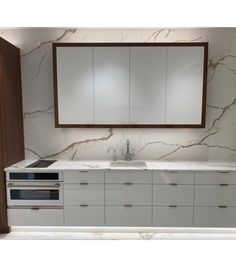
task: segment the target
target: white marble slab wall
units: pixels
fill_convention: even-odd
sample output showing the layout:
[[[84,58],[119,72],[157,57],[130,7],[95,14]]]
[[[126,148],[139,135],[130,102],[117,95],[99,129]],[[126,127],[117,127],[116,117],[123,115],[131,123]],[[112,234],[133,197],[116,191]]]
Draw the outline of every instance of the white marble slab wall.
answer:
[[[10,41],[21,49],[23,98],[25,141],[26,158],[31,158],[82,159],[109,159],[110,157],[107,153],[107,149],[113,145],[119,153],[128,137],[136,151],[136,159],[177,160],[235,160],[236,144],[236,28],[172,29],[66,29],[50,28],[38,29],[32,28],[30,29],[0,29],[0,36]],[[205,41],[209,42],[208,86],[207,105],[207,127],[203,129],[79,129],[54,128],[53,78],[52,71],[52,49],[51,44],[56,41],[61,42],[200,42]]]

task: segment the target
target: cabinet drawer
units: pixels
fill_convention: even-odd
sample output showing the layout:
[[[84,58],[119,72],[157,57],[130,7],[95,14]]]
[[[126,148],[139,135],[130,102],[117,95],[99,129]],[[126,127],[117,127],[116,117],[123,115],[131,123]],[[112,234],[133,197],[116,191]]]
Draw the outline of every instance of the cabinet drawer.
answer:
[[[105,187],[105,205],[123,205],[127,204],[138,205],[151,205],[152,201],[152,186],[150,185],[133,184],[129,185],[119,184],[106,184]]]
[[[64,204],[67,205],[78,205],[82,204],[93,205],[104,205],[104,184],[65,184],[64,187]]]
[[[152,182],[152,172],[150,171],[109,171],[105,172],[105,182],[108,183],[120,183],[122,184],[128,182],[140,184],[151,184]]]
[[[151,217],[152,208],[150,207],[140,207],[134,206],[130,207],[118,206],[106,206],[105,209],[105,222],[106,226],[128,226],[132,227],[139,226],[151,226]]]
[[[194,186],[192,185],[153,185],[153,205],[156,206],[167,206],[171,205],[186,206],[193,206],[193,196]]]
[[[236,206],[236,185],[223,186],[217,185],[195,185],[195,206],[219,206],[221,205]]]
[[[29,209],[24,209],[18,208],[16,209],[9,209],[7,210],[8,216],[8,221],[10,226],[62,226],[63,224],[63,209],[41,209],[37,210]]]
[[[171,172],[171,171],[164,172],[154,171],[153,174],[153,183],[156,184],[169,184],[173,183],[182,184],[194,184],[194,173],[192,172],[182,172],[176,171]]]
[[[236,227],[236,208],[232,207],[225,208],[211,207],[195,207],[194,210],[194,226],[201,227]]]
[[[92,171],[88,170],[90,171],[65,171],[64,174],[64,181],[65,185],[67,182],[68,184],[73,183],[79,183],[83,182],[92,183],[104,183],[104,172],[102,171]]]
[[[65,225],[68,226],[103,226],[104,224],[104,206],[65,206],[64,211],[65,221]]]
[[[193,225],[193,207],[153,207],[153,226],[168,227],[188,227]]]
[[[195,175],[195,184],[223,184],[221,183],[230,184],[236,184],[236,172],[197,172]]]

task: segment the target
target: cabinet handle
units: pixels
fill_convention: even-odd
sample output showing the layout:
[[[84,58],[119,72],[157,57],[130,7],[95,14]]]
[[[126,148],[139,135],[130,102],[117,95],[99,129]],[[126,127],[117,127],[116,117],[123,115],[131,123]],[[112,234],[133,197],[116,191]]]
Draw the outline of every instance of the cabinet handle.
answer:
[[[178,171],[169,171],[169,173],[178,173]]]
[[[228,171],[217,171],[220,173],[226,174],[230,172]]]
[[[81,182],[80,185],[88,185],[88,183],[86,182]]]
[[[177,183],[169,183],[170,186],[177,186],[179,184]]]
[[[169,205],[169,208],[177,208],[179,206],[175,205]]]
[[[87,173],[89,171],[86,170],[84,171],[78,171],[81,173]]]
[[[219,208],[227,208],[227,206],[225,205],[220,205]]]
[[[134,183],[130,182],[125,182],[124,185],[132,185]]]
[[[131,204],[125,204],[124,207],[133,207],[133,205]]]
[[[86,204],[81,204],[80,207],[88,207],[88,205]]]
[[[33,210],[37,211],[41,208],[37,207],[32,207],[31,210]]]
[[[228,186],[230,184],[224,183],[218,185],[222,186]]]

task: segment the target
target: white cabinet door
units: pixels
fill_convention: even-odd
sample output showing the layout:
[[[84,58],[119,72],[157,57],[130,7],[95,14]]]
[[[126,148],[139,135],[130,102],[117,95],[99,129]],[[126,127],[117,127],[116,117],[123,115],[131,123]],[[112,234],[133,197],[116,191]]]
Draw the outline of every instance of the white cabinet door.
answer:
[[[193,225],[193,207],[153,207],[153,226],[164,227],[189,227]]]
[[[194,173],[190,171],[184,171],[186,172],[178,171],[154,171],[153,174],[153,183],[156,184],[178,184],[176,185],[183,184],[194,184]]]
[[[38,209],[22,208],[13,208],[7,210],[8,216],[8,221],[10,226],[62,226],[64,222],[63,221],[63,209],[48,209],[42,208]]]
[[[152,214],[152,208],[150,207],[132,206],[128,207],[122,206],[106,206],[105,209],[105,222],[106,226],[128,226],[132,227],[141,226],[151,226],[152,222],[152,218],[151,220]]]
[[[65,221],[65,225],[68,226],[103,226],[104,224],[104,206],[65,206],[64,211]]]
[[[129,47],[94,47],[94,86],[95,108],[95,124],[129,124]]]
[[[67,205],[79,205],[83,204],[90,205],[104,205],[104,185],[102,184],[86,184],[83,183],[79,184],[65,184],[64,187],[64,204]]]
[[[151,205],[152,201],[152,187],[151,185],[147,185],[133,184],[132,185],[126,184],[128,185],[122,184],[106,184],[105,187],[105,205],[124,205],[128,204],[135,205]]]
[[[164,124],[165,116],[165,100],[166,78],[166,54],[167,48],[163,47],[131,47],[131,53],[130,58],[131,62],[130,73],[130,124]]]
[[[195,207],[194,210],[194,226],[201,227],[236,227],[236,208],[234,207],[221,208],[217,207]]]
[[[184,206],[193,206],[194,185],[176,185],[178,186],[172,185],[153,185],[153,205],[160,206],[167,206],[171,205]]]
[[[93,52],[92,54],[93,49],[90,47],[57,47],[57,77],[58,99],[58,108],[59,124],[94,124],[93,111]]]
[[[166,103],[166,124],[201,124],[202,108],[203,87],[204,47],[169,47],[167,54],[167,80]]]
[[[236,185],[223,186],[217,185],[195,185],[195,206],[236,206]]]
[[[96,183],[94,184],[104,183],[104,171],[94,171],[91,170],[87,171],[64,171],[64,184],[71,184],[88,183]]]

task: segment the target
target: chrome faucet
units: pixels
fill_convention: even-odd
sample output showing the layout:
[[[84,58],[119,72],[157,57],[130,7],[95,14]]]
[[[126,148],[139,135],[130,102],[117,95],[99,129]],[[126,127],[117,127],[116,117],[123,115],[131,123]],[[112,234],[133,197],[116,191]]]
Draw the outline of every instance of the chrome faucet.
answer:
[[[125,156],[125,160],[129,161],[130,159],[131,161],[134,156],[135,154],[133,149],[133,153],[130,152],[130,143],[129,139],[127,139],[126,144],[126,153],[125,154],[121,153]]]
[[[113,152],[112,160],[115,161],[117,160],[116,149],[113,147],[109,147],[107,151],[107,153],[110,153],[110,151],[114,151]]]

